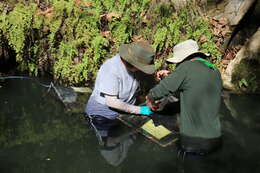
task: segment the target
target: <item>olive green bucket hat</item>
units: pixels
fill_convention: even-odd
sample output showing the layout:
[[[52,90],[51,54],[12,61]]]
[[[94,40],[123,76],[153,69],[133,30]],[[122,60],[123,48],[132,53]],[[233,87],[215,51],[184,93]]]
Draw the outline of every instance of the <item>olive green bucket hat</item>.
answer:
[[[135,42],[128,44],[122,44],[119,49],[119,53],[120,57],[138,69],[147,74],[153,74],[155,71],[155,67],[153,63],[154,55],[155,55],[154,51],[150,45],[147,42],[143,41],[137,41],[139,42]]]

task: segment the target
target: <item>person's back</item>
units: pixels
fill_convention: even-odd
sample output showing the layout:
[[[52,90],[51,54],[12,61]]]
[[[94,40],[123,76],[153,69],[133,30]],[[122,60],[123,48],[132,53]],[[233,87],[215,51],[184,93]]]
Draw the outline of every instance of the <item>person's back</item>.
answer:
[[[159,84],[152,88],[147,96],[147,104],[156,112],[158,105],[157,101],[170,95],[179,95],[181,108],[179,127],[180,127],[180,143],[185,152],[204,153],[209,153],[221,145],[221,127],[218,113],[221,101],[222,80],[218,69],[212,64],[201,57],[206,58],[208,55],[199,51],[199,48],[197,42],[193,40],[186,40],[174,46],[173,50],[174,56],[166,60],[169,62],[179,64],[175,70],[161,81]]]
[[[220,103],[222,86],[222,82],[219,71],[208,67],[204,64],[197,60],[192,61],[188,61],[183,63],[180,68],[184,68],[183,73],[186,73],[183,83],[180,88],[181,92],[181,107],[182,105],[180,121],[182,127],[180,130],[181,134],[188,136],[206,138],[213,138],[221,136],[220,128],[220,124],[218,114]]]

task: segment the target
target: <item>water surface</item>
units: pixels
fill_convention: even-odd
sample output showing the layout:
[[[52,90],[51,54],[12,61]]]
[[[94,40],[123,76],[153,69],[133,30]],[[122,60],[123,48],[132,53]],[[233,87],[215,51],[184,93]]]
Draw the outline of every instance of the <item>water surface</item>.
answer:
[[[54,94],[34,81],[18,79],[9,79],[0,83],[0,172],[3,173],[60,173],[127,173],[161,173],[172,172],[179,173],[183,172],[187,173],[191,172],[206,173],[232,172],[241,173],[247,172],[256,173],[260,172],[260,95],[246,95],[223,94],[223,102],[220,113],[224,137],[224,143],[222,149],[214,154],[203,158],[192,158],[182,159],[177,157],[178,153],[175,146],[171,146],[163,148],[147,139],[141,135],[131,133],[131,129],[122,126],[113,140],[118,142],[117,147],[105,148],[100,147],[95,134],[85,119],[83,114],[74,114],[67,112],[64,106]]]

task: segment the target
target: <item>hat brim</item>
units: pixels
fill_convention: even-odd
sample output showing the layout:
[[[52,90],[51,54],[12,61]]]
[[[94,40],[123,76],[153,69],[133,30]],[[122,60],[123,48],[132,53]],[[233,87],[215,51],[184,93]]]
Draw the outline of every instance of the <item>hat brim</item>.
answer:
[[[129,45],[125,44],[124,44],[120,46],[119,50],[119,54],[121,58],[122,58],[129,63],[141,71],[147,74],[152,74],[154,73],[156,69],[154,65],[153,64],[151,65],[146,65],[139,62],[133,59],[127,52],[128,52],[127,50]]]
[[[195,52],[183,55],[184,56],[181,56],[177,57],[179,56],[174,56],[171,58],[166,59],[167,62],[174,63],[179,63],[186,59],[188,57],[194,54],[202,54],[208,57],[209,56],[211,55],[206,53],[205,53],[198,51],[196,52]]]

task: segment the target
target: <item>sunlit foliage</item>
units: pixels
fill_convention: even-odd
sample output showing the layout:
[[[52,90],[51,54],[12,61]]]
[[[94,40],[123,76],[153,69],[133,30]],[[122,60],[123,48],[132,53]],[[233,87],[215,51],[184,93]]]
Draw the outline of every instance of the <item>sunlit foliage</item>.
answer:
[[[50,0],[40,4],[32,0],[17,3],[11,11],[2,10],[0,16],[0,34],[1,40],[6,40],[10,46],[16,53],[16,59],[21,70],[25,70],[34,75],[38,75],[40,71],[47,71],[52,73],[54,78],[62,82],[81,84],[87,81],[93,81],[100,66],[105,59],[109,58],[117,52],[120,44],[131,42],[134,40],[145,39],[149,41],[157,52],[156,57],[156,63],[157,67],[161,67],[164,59],[171,54],[172,48],[175,44],[186,39],[193,39],[198,41],[204,52],[210,53],[213,59],[220,59],[220,53],[215,44],[215,39],[210,29],[206,18],[200,16],[196,8],[192,5],[180,10],[176,11],[171,4],[157,3],[153,3],[149,0],[118,0],[114,1],[110,0]]]

